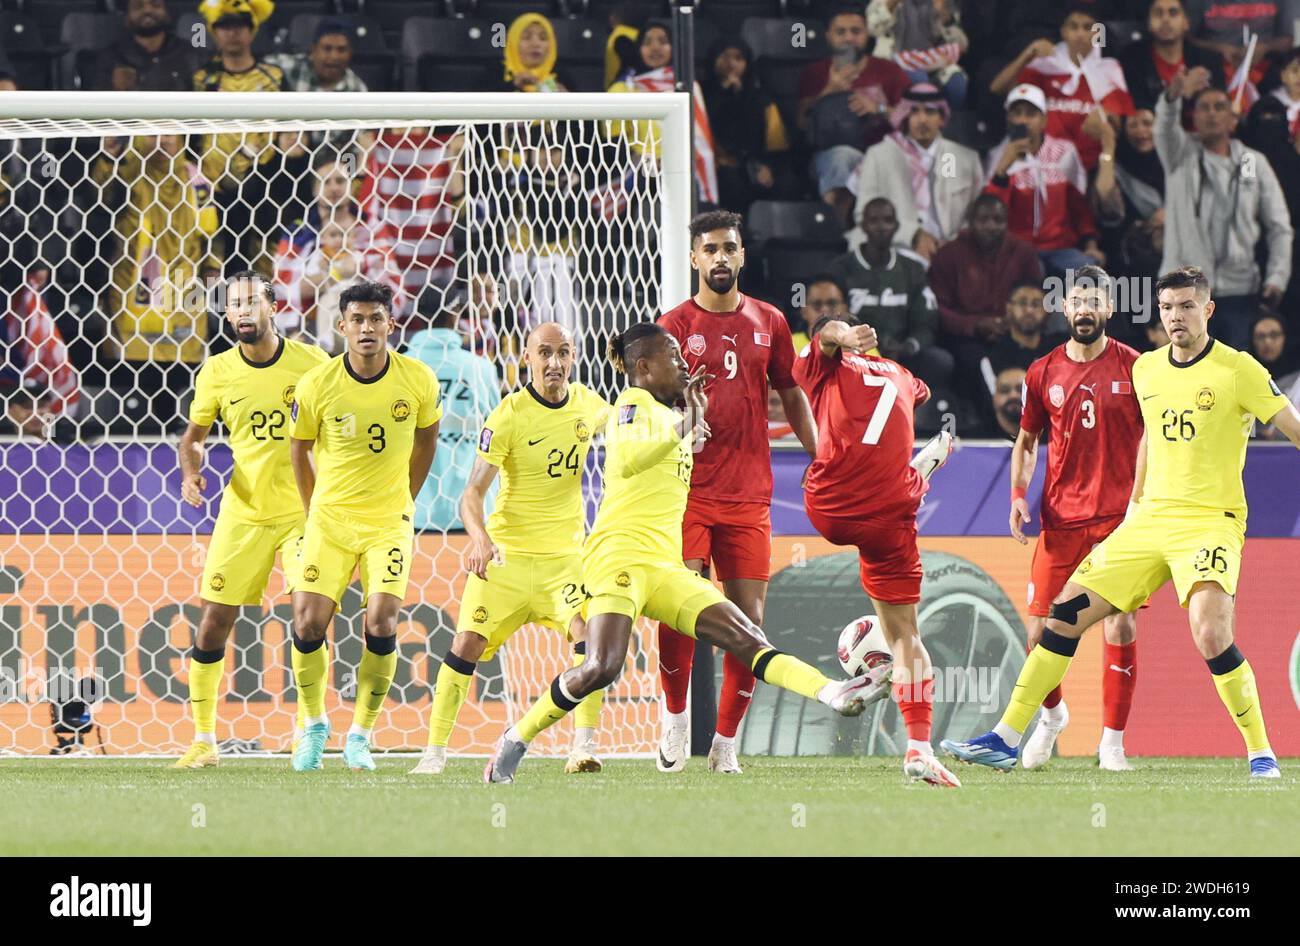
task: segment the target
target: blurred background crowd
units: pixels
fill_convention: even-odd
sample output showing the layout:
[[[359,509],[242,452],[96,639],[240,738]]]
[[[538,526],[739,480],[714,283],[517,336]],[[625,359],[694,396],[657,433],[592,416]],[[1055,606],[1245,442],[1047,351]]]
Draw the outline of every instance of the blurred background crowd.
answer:
[[[747,259],[741,290],[783,308],[800,345],[809,325],[828,313],[875,326],[884,352],[924,378],[938,395],[916,421],[921,435],[954,417],[959,436],[1015,437],[1026,367],[1063,339],[1059,281],[1091,261],[1122,278],[1112,334],[1144,351],[1166,343],[1148,288],[1159,273],[1185,264],[1204,267],[1216,291],[1215,335],[1256,355],[1293,400],[1300,400],[1300,291],[1293,223],[1300,208],[1300,0],[1095,0],[881,0],[845,5],[807,0],[700,0],[694,12],[697,200],[745,214]],[[455,127],[0,140],[0,394],[5,432],[69,443],[115,433],[175,432],[198,363],[231,344],[208,294],[187,289],[249,267],[275,280],[280,331],[339,350],[333,326],[339,289],[357,275],[388,281],[398,293],[402,347],[430,363],[484,412],[517,382],[517,342],[530,323],[554,317],[595,338],[603,310],[590,285],[652,278],[643,259],[611,273],[583,272],[582,246],[636,247],[634,184],[623,172],[658,157],[655,130],[624,121],[591,136],[563,123],[494,128],[470,140]],[[663,92],[674,89],[673,28],[666,3],[488,0],[205,0],[4,0],[0,5],[0,89],[287,91]],[[471,232],[481,249],[470,257],[462,243]]]

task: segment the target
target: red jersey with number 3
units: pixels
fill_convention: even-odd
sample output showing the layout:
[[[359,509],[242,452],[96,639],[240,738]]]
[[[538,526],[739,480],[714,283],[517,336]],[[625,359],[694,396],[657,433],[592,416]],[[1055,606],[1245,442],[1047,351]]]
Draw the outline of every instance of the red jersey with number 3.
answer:
[[[817,455],[810,468],[805,485],[806,506],[828,516],[887,522],[912,520],[929,483],[910,465],[914,441],[914,408],[930,398],[928,386],[898,363],[882,357],[864,356],[839,351],[828,357],[822,353],[816,335],[796,359],[793,373],[797,382],[807,392],[819,431]]]
[[[661,316],[658,323],[677,339],[691,371],[702,365],[715,376],[707,391],[709,402],[706,417],[712,435],[695,457],[689,502],[711,501],[771,503],[773,485],[768,430],[767,394],[769,381],[778,391],[796,386],[790,370],[795,357],[790,330],[783,314],[773,306],[741,294],[739,307],[733,312],[718,313],[705,310],[690,299]]]
[[[1031,364],[1025,379],[1021,428],[1034,436],[1049,428],[1048,463],[1040,514],[1043,529],[1079,528],[1103,519],[1124,516],[1132,491],[1138,446],[1144,427],[1132,380],[1132,367],[1140,353],[1111,337],[1101,355],[1089,362],[1077,362],[1068,357],[1064,343]]]

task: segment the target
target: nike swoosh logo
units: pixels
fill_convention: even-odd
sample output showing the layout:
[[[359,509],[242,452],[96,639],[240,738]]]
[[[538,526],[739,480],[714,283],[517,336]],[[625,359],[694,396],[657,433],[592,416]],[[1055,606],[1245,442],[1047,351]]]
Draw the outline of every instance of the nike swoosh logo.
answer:
[[[666,768],[670,768],[674,763],[670,762],[663,754],[662,749],[659,752],[659,758],[662,765]]]
[[[1243,716],[1253,708],[1253,704],[1252,706],[1247,708],[1240,713],[1234,715],[1238,718]]]
[[[246,399],[249,396],[245,396],[238,399],[233,399],[230,401],[231,407],[239,403]]]
[[[535,445],[546,439],[544,435],[543,437],[528,441],[529,446]]]
[[[1144,396],[1142,398],[1143,401],[1159,396],[1158,394],[1154,394],[1150,395]]]
[[[371,691],[371,696],[386,696],[388,692],[381,692]]]
[[[399,580],[401,579],[395,578],[389,578],[391,579],[386,579],[382,580],[382,583],[391,583]]]

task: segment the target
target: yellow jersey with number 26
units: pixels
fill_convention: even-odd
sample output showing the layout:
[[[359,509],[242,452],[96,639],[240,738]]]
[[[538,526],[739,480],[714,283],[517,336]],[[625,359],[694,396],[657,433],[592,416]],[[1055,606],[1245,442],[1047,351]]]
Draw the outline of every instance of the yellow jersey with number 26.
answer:
[[[692,435],[679,436],[675,428],[682,414],[657,401],[647,390],[634,387],[624,390],[615,403],[606,427],[606,449],[603,484],[604,494],[595,523],[584,547],[584,557],[617,555],[631,563],[663,563],[680,566],[682,561],[682,523],[689,493],[693,464]]]
[[[307,373],[298,383],[291,434],[297,440],[313,440],[317,477],[311,509],[339,513],[366,523],[388,523],[413,514],[414,504],[410,489],[409,466],[416,429],[428,428],[443,415],[438,380],[430,368],[421,362],[389,350],[387,363],[378,375],[364,380],[354,373],[344,353]]]
[[[1190,362],[1178,363],[1172,359],[1172,344],[1139,356],[1133,367],[1133,382],[1146,428],[1147,449],[1146,469],[1141,505],[1170,513],[1216,511],[1230,513],[1244,523],[1247,509],[1242,478],[1246,449],[1255,418],[1267,424],[1288,402],[1266,370],[1255,358],[1212,339],[1202,353]]]

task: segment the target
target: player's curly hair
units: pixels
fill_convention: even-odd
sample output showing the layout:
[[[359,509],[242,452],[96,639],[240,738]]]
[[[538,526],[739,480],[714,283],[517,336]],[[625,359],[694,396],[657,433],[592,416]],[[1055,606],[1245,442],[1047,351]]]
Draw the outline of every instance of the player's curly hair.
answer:
[[[696,215],[690,222],[689,227],[690,245],[694,248],[696,242],[706,234],[721,229],[734,229],[743,236],[743,218],[741,214],[725,210],[719,209],[704,212]]]
[[[358,279],[342,291],[339,296],[339,311],[341,315],[345,315],[350,304],[355,303],[376,303],[382,306],[391,317],[393,310],[394,291],[388,285],[375,281],[363,279]]]
[[[241,270],[230,275],[225,282],[225,289],[227,298],[235,283],[247,281],[256,283],[258,287],[258,294],[262,295],[268,304],[274,304],[275,300],[274,289],[270,280],[262,274],[252,270]]]
[[[625,331],[612,337],[608,345],[607,356],[610,362],[619,373],[628,374],[628,365],[634,364],[638,358],[646,356],[649,345],[655,340],[667,335],[667,331],[654,322],[643,322],[635,324]]]

